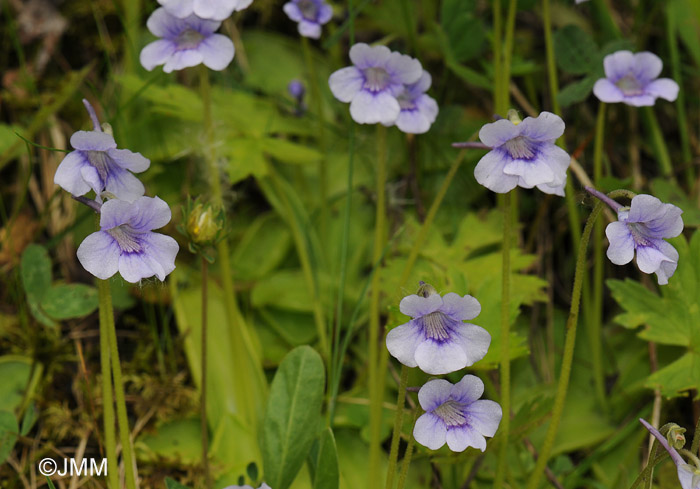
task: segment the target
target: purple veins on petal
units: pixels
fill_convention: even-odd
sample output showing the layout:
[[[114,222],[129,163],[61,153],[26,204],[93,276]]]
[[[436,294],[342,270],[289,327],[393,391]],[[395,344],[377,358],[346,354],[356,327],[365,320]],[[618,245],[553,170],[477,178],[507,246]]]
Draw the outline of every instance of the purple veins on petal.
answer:
[[[479,134],[481,141],[492,149],[478,163],[474,172],[476,180],[482,185],[497,193],[505,193],[518,186],[525,188],[536,187],[543,192],[563,196],[567,169],[570,163],[570,156],[554,143],[563,134],[565,125],[561,118],[549,112],[543,112],[536,118],[528,117],[522,121],[512,113],[508,119],[501,119],[483,126]]]
[[[198,65],[202,63],[209,68],[218,71],[225,69],[233,59],[235,52],[234,44],[228,37],[214,32],[222,25],[220,21],[201,18],[194,14],[179,18],[169,13],[164,7],[155,10],[148,19],[147,25],[152,34],[162,38],[149,44],[142,49],[140,56],[140,61],[143,67],[149,71],[162,64],[165,72],[170,72]]]
[[[332,7],[323,0],[292,0],[284,4],[283,9],[289,18],[298,24],[298,31],[302,36],[315,39],[320,38],[321,32],[321,26],[330,21],[332,17]]]
[[[595,83],[593,91],[597,98],[603,102],[610,103],[620,102],[634,106],[652,106],[657,98],[662,98],[673,102],[677,98],[679,87],[677,83],[671,79],[665,78],[659,79],[663,64],[660,58],[651,52],[642,52],[634,54],[632,52],[623,50],[608,55],[604,59],[605,78],[600,79]]]
[[[456,385],[442,379],[432,380],[419,389],[418,397],[421,406],[426,412],[417,419],[413,434],[417,442],[435,451],[446,443],[452,451],[460,452],[471,446],[482,451],[486,449],[486,436],[492,437],[496,432],[502,417],[502,409],[495,401],[479,400],[484,390],[483,382],[477,377],[472,375],[466,375]]]
[[[86,270],[100,279],[107,279],[118,271],[126,281],[133,283],[155,275],[161,281],[175,269],[174,259],[179,249],[177,242],[171,237],[151,231],[167,224],[171,218],[170,208],[161,198],[140,197],[133,202],[129,202],[113,199],[106,202],[102,205],[100,216],[100,231],[91,234],[82,242],[77,251],[78,259]]]
[[[417,366],[426,373],[435,374],[443,374],[455,371],[474,364],[485,356],[491,341],[490,333],[480,327],[462,321],[475,318],[480,312],[480,306],[477,300],[470,296],[462,297],[451,292],[442,297],[435,291],[423,296],[414,294],[406,297],[400,302],[400,309],[402,313],[412,317],[410,321],[393,329],[388,333],[386,342],[389,352],[403,364],[410,367]]]
[[[667,284],[669,278],[676,270],[679,256],[677,250],[663,239],[679,236],[683,229],[682,210],[674,205],[661,202],[658,198],[648,195],[641,194],[634,197],[629,208],[623,207],[618,212],[618,221],[609,224],[606,228],[606,235],[609,241],[607,256],[615,264],[622,265],[630,262],[636,253],[638,267],[645,274],[656,273],[659,284]]]

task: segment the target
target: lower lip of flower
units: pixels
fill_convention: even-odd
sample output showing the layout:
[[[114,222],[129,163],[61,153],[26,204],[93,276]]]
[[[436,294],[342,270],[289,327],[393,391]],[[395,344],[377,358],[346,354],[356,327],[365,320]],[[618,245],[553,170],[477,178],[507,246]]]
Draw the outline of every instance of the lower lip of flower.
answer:
[[[449,400],[436,408],[432,413],[436,415],[449,427],[464,426],[467,420],[463,412],[464,404],[458,402],[454,400]]]
[[[190,49],[194,49],[200,44],[204,37],[201,33],[194,29],[187,29],[180,33],[177,37],[175,41],[177,45],[179,50]]]
[[[626,96],[635,96],[642,95],[644,92],[641,85],[637,79],[634,75],[629,74],[624,77],[618,80],[615,84]]]
[[[503,145],[512,158],[517,159],[525,159],[529,160],[533,158],[537,152],[536,144],[531,140],[524,136],[518,136],[507,141]]]
[[[313,0],[300,0],[297,5],[303,17],[308,20],[315,21],[317,17],[318,10],[317,6]]]
[[[373,92],[378,92],[384,90],[388,83],[390,76],[384,68],[378,67],[371,67],[364,70],[365,83],[364,87]]]
[[[109,234],[116,240],[119,247],[122,252],[129,253],[139,252],[143,249],[137,237],[139,233],[137,232],[127,224],[124,224],[105,231]]]

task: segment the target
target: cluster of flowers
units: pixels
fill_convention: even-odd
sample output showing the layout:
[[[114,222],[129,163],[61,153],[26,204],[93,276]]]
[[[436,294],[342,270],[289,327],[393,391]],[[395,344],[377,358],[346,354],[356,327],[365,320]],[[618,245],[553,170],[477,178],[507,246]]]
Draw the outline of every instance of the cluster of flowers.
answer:
[[[228,37],[216,33],[222,22],[234,12],[244,9],[251,4],[253,0],[157,0],[162,6],[153,12],[147,21],[147,26],[151,33],[161,38],[145,46],[140,53],[140,61],[143,67],[150,71],[161,64],[166,73],[202,64],[213,70],[221,71],[229,65],[235,54],[234,44]]]
[[[421,282],[417,294],[407,296],[400,302],[400,311],[413,319],[393,329],[387,335],[386,344],[390,354],[407,367],[418,367],[426,373],[436,375],[451,373],[472,365],[486,355],[492,338],[486,330],[476,325],[462,322],[475,318],[482,311],[479,302],[472,296],[453,293],[440,296],[432,286]],[[484,390],[484,383],[475,375],[466,375],[455,385],[443,379],[430,380],[420,388],[418,394],[419,402],[425,412],[416,422],[413,434],[416,441],[435,451],[446,443],[452,451],[461,452],[470,446],[484,451],[486,447],[485,436],[493,437],[502,419],[502,410],[499,404],[490,400],[480,400]]]
[[[354,121],[363,124],[381,123],[386,126],[396,126],[405,133],[419,134],[427,132],[438,115],[438,107],[436,101],[426,94],[431,85],[431,75],[423,69],[420,62],[412,57],[395,52],[384,46],[370,46],[361,42],[351,47],[349,54],[353,66],[343,68],[330,75],[329,82],[331,91],[338,100],[350,104],[350,114]]]
[[[151,162],[140,154],[118,148],[108,124],[101,126],[94,110],[87,100],[83,101],[93,123],[93,131],[76,131],[69,140],[74,150],[63,159],[56,172],[54,182],[82,202],[86,203],[100,214],[100,230],[86,237],[77,250],[78,259],[86,270],[100,279],[108,279],[118,271],[126,281],[134,283],[154,275],[162,281],[175,267],[174,261],[179,248],[174,238],[152,231],[166,225],[171,220],[171,212],[167,203],[157,197],[144,197],[145,187],[131,172],[139,173],[145,171]],[[92,190],[96,193],[94,201],[81,197]]]

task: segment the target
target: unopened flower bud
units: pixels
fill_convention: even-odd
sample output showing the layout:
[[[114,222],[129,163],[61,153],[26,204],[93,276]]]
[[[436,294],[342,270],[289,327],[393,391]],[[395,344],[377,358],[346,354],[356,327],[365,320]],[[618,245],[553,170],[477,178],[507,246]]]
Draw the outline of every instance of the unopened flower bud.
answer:
[[[111,124],[107,123],[108,122],[103,122],[101,125],[102,131],[111,136],[113,136],[113,130]]]
[[[686,429],[681,427],[675,423],[668,423],[662,427],[660,431],[665,434],[666,438],[669,443],[673,448],[680,449],[684,447],[686,441],[684,434]]]
[[[221,228],[217,218],[218,213],[213,210],[211,206],[197,203],[190,213],[187,220],[187,233],[196,244],[205,244],[214,241]]]
[[[507,119],[515,125],[518,125],[522,120],[519,116],[517,111],[514,109],[509,109],[507,113]]]
[[[419,287],[416,293],[416,295],[423,297],[428,297],[434,294],[437,294],[437,291],[433,286],[422,281],[419,282]]]

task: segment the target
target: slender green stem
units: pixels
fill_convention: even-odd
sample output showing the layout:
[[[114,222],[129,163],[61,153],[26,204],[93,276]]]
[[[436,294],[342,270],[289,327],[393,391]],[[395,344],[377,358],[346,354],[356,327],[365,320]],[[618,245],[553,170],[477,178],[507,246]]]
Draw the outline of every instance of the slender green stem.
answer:
[[[550,0],[542,0],[542,14],[543,18],[547,68],[549,87],[551,98],[552,109],[554,113],[560,115],[561,111],[558,99],[558,77],[556,67],[553,45],[551,11]]]
[[[108,281],[99,280],[100,286],[99,292],[100,298],[100,305],[104,310],[104,318],[109,346],[114,384],[117,416],[120,440],[125,468],[126,485],[128,489],[135,489],[137,485],[135,477],[136,471],[136,463],[134,458],[130,436],[123,381],[118,349],[111,295]]]
[[[630,487],[630,489],[635,489],[643,482],[651,477],[653,469],[659,463],[669,456],[667,452],[664,451],[656,458],[653,461],[650,459],[646,467],[638,476]]]
[[[511,394],[510,375],[510,260],[512,227],[511,206],[511,193],[509,192],[499,197],[503,215],[502,271],[501,322],[501,351],[500,374],[501,396],[501,404],[503,411],[503,417],[499,429],[499,435],[501,442],[499,449],[496,476],[494,480],[494,489],[502,488],[504,482],[507,468],[506,461],[510,427],[510,400]]]
[[[603,307],[604,268],[603,249],[603,221],[597,221],[594,227],[593,236],[594,259],[593,280],[593,294],[591,312],[585,316],[589,337],[592,357],[593,373],[596,391],[599,403],[605,411],[607,405],[605,393],[604,378],[604,371],[602,363],[602,346],[601,337],[602,333]],[[599,188],[602,175],[602,163],[605,123],[606,105],[602,101],[599,106],[595,132],[593,166],[593,176],[595,185]]]
[[[500,87],[502,91],[501,100],[502,107],[496,112],[504,115],[510,105],[510,90],[511,68],[511,63],[513,47],[515,20],[517,9],[517,0],[509,0],[508,12],[506,22],[505,40],[503,58],[503,65],[501,71],[502,79],[500,83]]]
[[[396,408],[389,460],[385,489],[391,489],[393,485],[398,458],[398,454],[399,442],[403,426],[404,410],[404,406],[406,395],[406,389],[408,380],[409,368],[402,364]]]
[[[412,458],[413,451],[415,446],[415,439],[412,434],[409,434],[407,446],[403,460],[402,467],[398,482],[397,489],[403,489],[407,478],[408,471]],[[420,410],[418,406],[414,410],[414,414],[413,421],[411,426],[415,426],[416,420]]]
[[[235,378],[243,385],[241,391],[249,393],[241,402],[242,413],[252,431],[256,430],[259,414],[259,405],[264,396],[267,383],[255,348],[247,326],[238,306],[230,260],[230,252],[228,239],[224,238],[217,245],[217,254],[224,296],[224,304],[231,337],[232,359],[237,372],[242,373]],[[203,151],[214,206],[224,208],[223,195],[214,147],[214,133],[213,128],[211,94],[208,69],[202,64],[200,70],[200,89],[203,105],[203,120],[205,135]]]
[[[418,256],[442,202],[451,184],[465,157],[466,151],[462,149],[453,162],[425,218],[411,248],[399,282],[399,287],[403,287],[408,279]]]
[[[208,444],[207,399],[207,331],[208,297],[208,262],[202,255],[201,260],[202,291],[201,302],[202,313],[201,318],[201,384],[200,413],[200,422],[202,449],[202,461],[204,470],[206,487],[211,487],[211,477],[208,456]]]
[[[107,472],[108,482],[111,489],[119,489],[119,478],[116,451],[116,438],[113,393],[111,364],[109,343],[108,322],[106,315],[107,303],[110,297],[109,282],[98,279],[100,338],[100,351],[102,378],[104,434],[107,463]]]
[[[354,161],[355,127],[353,123],[350,130],[349,149],[346,189],[346,200],[343,215],[343,228],[341,241],[340,266],[337,301],[336,306],[336,314],[332,338],[333,345],[331,353],[332,360],[330,364],[331,369],[329,377],[331,384],[329,399],[328,420],[328,426],[332,425],[335,409],[340,374],[342,366],[342,358],[340,350],[340,336],[342,328],[343,306],[347,274],[348,252],[350,229],[350,221],[352,206],[352,201]]]
[[[492,4],[493,26],[493,62],[494,84],[494,105],[496,114],[501,110],[505,110],[504,105],[500,101],[502,91],[500,87],[502,80],[502,76],[501,72],[502,68],[501,60],[502,52],[502,23],[501,0],[493,0]],[[500,114],[502,117],[506,114]]]
[[[699,451],[700,445],[700,416],[697,421],[695,429],[691,446],[691,452],[695,454],[699,454],[698,449]]]
[[[653,440],[652,447],[647,461],[647,465],[649,465],[657,458],[657,454],[659,445],[658,440],[652,436]],[[653,464],[649,473],[649,474],[646,486],[647,489],[652,489],[653,483]]]
[[[302,48],[309,80],[311,101],[315,112],[318,125],[317,132],[321,155],[319,162],[319,182],[320,212],[320,235],[323,240],[327,235],[328,211],[328,182],[326,156],[327,152],[327,147],[325,133],[325,127],[322,107],[322,100],[317,75],[315,69],[312,50],[308,38],[301,36]]]
[[[375,272],[370,292],[369,334],[368,338],[369,362],[370,426],[370,449],[369,474],[370,488],[379,486],[381,427],[384,373],[379,370],[379,356],[378,351],[380,320],[380,274]],[[386,128],[380,123],[377,127],[377,161],[376,188],[377,194],[374,245],[372,262],[376,263],[380,259],[386,238],[386,200],[385,191],[387,174],[386,151]]]
[[[408,37],[410,52],[414,56],[418,54],[416,51],[417,47],[416,38],[416,27],[414,24],[412,13],[412,7],[409,2],[409,0],[400,0],[400,5],[403,19]]]
[[[560,375],[552,413],[552,417],[535,468],[528,481],[527,489],[536,489],[539,485],[540,480],[550,456],[559,425],[566,398],[573,360],[580,301],[583,281],[586,269],[586,253],[591,233],[595,222],[602,211],[604,203],[598,202],[588,219],[582,235],[577,257],[576,268],[572,294],[572,300],[569,315],[567,322],[565,344]],[[613,198],[617,196],[620,192],[612,192],[607,195]]]
[[[651,138],[651,142],[662,174],[665,178],[673,179],[675,178],[670,157],[663,133],[662,132],[652,107],[641,107],[643,120]]]

